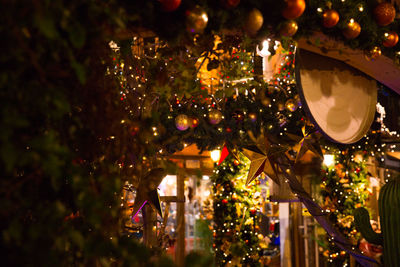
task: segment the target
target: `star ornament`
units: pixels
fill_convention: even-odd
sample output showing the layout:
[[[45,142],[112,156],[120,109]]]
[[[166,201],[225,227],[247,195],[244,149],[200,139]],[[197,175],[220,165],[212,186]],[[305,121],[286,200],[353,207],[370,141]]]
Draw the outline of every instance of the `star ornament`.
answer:
[[[278,184],[280,184],[277,173],[281,171],[279,166],[276,161],[279,156],[283,155],[286,149],[280,146],[272,145],[264,134],[262,133],[257,139],[251,138],[255,141],[255,145],[243,149],[244,155],[251,161],[248,176],[246,182],[246,186],[262,173],[264,173],[269,177]],[[250,137],[253,135],[249,133]]]
[[[303,137],[298,136],[293,134],[287,134],[291,139],[297,142],[298,142],[298,148],[295,162],[297,163],[306,153],[306,152],[310,151],[314,153],[317,157],[323,158],[323,154],[322,151],[318,142],[319,137],[318,132],[307,129],[305,125],[302,128]]]
[[[146,203],[150,204],[153,209],[157,211],[157,212],[162,218],[164,213],[162,213],[160,201],[158,193],[157,188],[167,173],[161,168],[154,168],[144,176],[142,178],[137,189],[136,197],[134,202],[132,214],[134,219],[139,212],[144,206]]]

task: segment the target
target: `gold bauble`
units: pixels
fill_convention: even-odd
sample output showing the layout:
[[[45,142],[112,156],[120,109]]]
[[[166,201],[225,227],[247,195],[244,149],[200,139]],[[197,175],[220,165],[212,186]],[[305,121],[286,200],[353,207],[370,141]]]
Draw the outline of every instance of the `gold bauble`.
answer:
[[[249,113],[248,118],[249,116],[250,121],[254,123],[257,121],[257,114],[255,113]]]
[[[214,109],[212,109],[209,111],[208,118],[210,123],[214,125],[219,124],[223,118],[223,117],[222,113],[218,110]]]
[[[277,105],[279,111],[283,111],[285,108],[285,106],[283,102],[278,102]]]
[[[191,33],[201,33],[206,27],[208,22],[208,18],[207,14],[204,9],[198,6],[186,11],[186,26],[187,30]]]
[[[257,31],[262,27],[263,23],[263,16],[261,12],[258,9],[254,8],[248,13],[246,20],[245,19],[244,30],[245,30],[247,34],[252,35],[250,36],[256,35]]]
[[[282,16],[285,18],[290,20],[295,19],[301,16],[303,13],[306,7],[306,5],[305,0],[285,0],[285,7],[282,11]]]
[[[396,11],[394,6],[391,3],[385,2],[378,4],[373,11],[374,17],[377,24],[381,26],[386,26],[390,24],[394,21],[396,15]]]
[[[348,39],[353,39],[359,36],[359,35],[361,31],[361,27],[358,23],[353,20],[351,20],[346,26],[346,27],[343,31],[343,35]]]
[[[298,26],[296,21],[292,20],[289,20],[285,22],[281,25],[280,32],[280,34],[287,37],[291,37],[296,34],[297,30],[298,30]]]
[[[288,99],[285,104],[285,106],[288,111],[293,112],[297,110],[298,106],[295,100],[293,99]]]
[[[373,47],[373,48],[369,50],[365,50],[364,53],[365,58],[369,61],[373,61],[377,59],[381,54],[381,49],[378,47],[377,46]]]
[[[175,119],[175,124],[177,129],[181,131],[183,131],[187,130],[190,126],[191,123],[189,118],[188,116],[184,114],[179,114]]]
[[[397,43],[399,39],[399,37],[397,33],[393,31],[392,32],[386,33],[385,36],[385,40],[383,41],[383,45],[386,47],[394,47]]]
[[[262,105],[267,106],[269,106],[271,103],[271,99],[268,97],[263,97],[261,100]]]
[[[337,25],[338,22],[340,17],[338,12],[337,11],[332,9],[327,9],[329,10],[324,11],[323,16],[323,26],[327,28],[331,28]]]

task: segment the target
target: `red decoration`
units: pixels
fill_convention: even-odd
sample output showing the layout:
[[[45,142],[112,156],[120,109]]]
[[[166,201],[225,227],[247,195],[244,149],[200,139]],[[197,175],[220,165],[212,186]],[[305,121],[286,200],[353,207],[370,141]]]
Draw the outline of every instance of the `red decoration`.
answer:
[[[394,7],[391,3],[385,2],[384,2],[377,5],[374,10],[373,13],[377,24],[381,26],[385,26],[391,24],[394,20],[396,15],[396,11]]]
[[[229,152],[226,146],[225,144],[221,152],[220,158],[218,164],[219,166],[229,154]]]
[[[180,6],[181,2],[181,0],[159,0],[161,4],[164,11],[170,12],[175,10]]]
[[[360,24],[352,20],[347,24],[346,28],[343,31],[343,35],[348,39],[352,39],[357,38],[361,31],[361,27]]]
[[[252,208],[251,210],[250,208],[250,214],[254,216],[256,213],[256,209]]]
[[[338,12],[337,11],[332,9],[327,9],[323,14],[323,26],[327,28],[331,28],[337,25],[338,22],[340,17]]]
[[[228,202],[228,200],[227,199],[223,199],[222,202],[223,204],[227,204]]]
[[[305,0],[285,0],[285,7],[282,11],[282,16],[287,19],[292,20],[290,19],[295,19],[301,16],[303,13],[305,9],[306,5]]]
[[[385,40],[383,41],[383,45],[386,47],[393,47],[398,43],[399,37],[397,33],[393,31],[391,32],[390,32],[386,35],[385,36]]]
[[[228,9],[234,8],[239,5],[240,1],[241,0],[221,0],[221,5]]]

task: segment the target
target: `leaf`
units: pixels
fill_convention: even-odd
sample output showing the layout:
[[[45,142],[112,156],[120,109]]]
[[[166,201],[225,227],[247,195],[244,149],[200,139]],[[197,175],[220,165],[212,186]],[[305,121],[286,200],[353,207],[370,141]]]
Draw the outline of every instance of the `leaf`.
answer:
[[[76,23],[71,27],[69,29],[69,38],[72,44],[75,48],[80,48],[85,44],[86,38],[86,32],[85,30],[80,24]]]
[[[78,79],[81,84],[84,84],[86,80],[86,73],[85,69],[83,65],[79,63],[74,60],[71,63],[71,67],[73,68]]]

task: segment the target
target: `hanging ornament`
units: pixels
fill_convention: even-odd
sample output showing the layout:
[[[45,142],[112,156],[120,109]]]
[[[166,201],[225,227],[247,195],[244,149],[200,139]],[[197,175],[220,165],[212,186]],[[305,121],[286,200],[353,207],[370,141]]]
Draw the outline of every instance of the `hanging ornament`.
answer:
[[[386,33],[385,36],[385,40],[383,41],[383,45],[386,47],[394,47],[397,43],[399,39],[399,37],[397,33],[393,31],[392,32]]]
[[[348,39],[353,39],[359,36],[359,35],[361,31],[361,25],[360,27],[359,23],[355,22],[354,19],[351,19],[349,23],[347,24],[345,29],[343,31],[343,35]]]
[[[183,131],[187,130],[190,126],[190,120],[188,116],[184,114],[179,114],[175,119],[175,124],[177,129],[181,131]]]
[[[396,11],[394,6],[391,3],[385,2],[378,4],[373,11],[374,16],[376,23],[380,26],[386,26],[390,24],[394,21],[396,15]]]
[[[298,163],[303,156],[304,156],[307,151],[311,151],[312,152],[318,157],[322,159],[323,159],[323,156],[321,148],[319,144],[319,142],[320,136],[315,131],[311,130],[310,131],[310,127],[303,126],[302,129],[303,137],[288,133],[287,135],[293,140],[294,140],[299,143],[298,144],[298,148],[295,162]]]
[[[248,115],[251,122],[255,123],[257,120],[257,114],[255,113],[249,113],[249,115]]]
[[[209,112],[208,117],[209,121],[211,124],[216,125],[220,123],[223,118],[223,117],[222,113],[218,110],[214,109],[211,109]]]
[[[293,99],[288,99],[285,104],[285,107],[288,111],[292,112],[296,111],[298,107],[296,101]]]
[[[381,54],[381,49],[377,46],[373,47],[373,48],[369,50],[365,50],[364,53],[365,58],[369,61],[373,61],[377,59]]]
[[[221,5],[227,9],[229,9],[234,8],[239,5],[240,1],[241,0],[220,0]]]
[[[161,4],[164,11],[169,12],[176,10],[180,5],[181,4],[181,0],[159,0]]]
[[[335,10],[331,9],[328,9],[324,11],[323,16],[323,26],[326,28],[331,28],[335,26],[336,26],[339,21],[340,15],[339,17],[339,13]]]
[[[298,26],[296,21],[292,20],[289,20],[285,22],[281,25],[280,32],[280,34],[287,37],[291,37],[296,34],[297,30],[298,30]]]
[[[222,149],[220,157],[217,165],[219,166],[225,159],[229,154],[229,151],[226,145],[224,145],[223,149]]]
[[[243,149],[244,155],[251,161],[248,176],[246,182],[246,186],[255,179],[262,173],[267,174],[275,183],[280,184],[277,173],[281,170],[276,161],[278,156],[282,156],[286,149],[280,146],[275,146],[270,143],[268,139],[263,132],[256,138],[254,136],[250,131],[249,136],[254,141],[254,145]]]
[[[191,118],[190,128],[192,128],[192,129],[197,127],[199,124],[199,119],[198,119],[194,117]]]
[[[186,26],[187,30],[191,33],[201,33],[206,27],[208,22],[208,18],[207,14],[204,9],[198,6],[195,7],[186,11]]]
[[[269,97],[265,97],[261,99],[261,101],[262,105],[267,106],[269,106],[271,103],[271,99]]]
[[[295,19],[301,16],[303,13],[305,9],[306,5],[305,0],[285,0],[285,7],[282,11],[282,16],[287,19],[290,20]]]
[[[278,116],[278,122],[280,127],[282,127],[287,124],[288,120],[287,119],[284,115],[280,113]]]
[[[249,12],[245,21],[244,28],[244,29],[248,35],[252,36],[256,35],[257,31],[262,27],[263,23],[263,16],[261,12],[258,9],[254,8]]]

